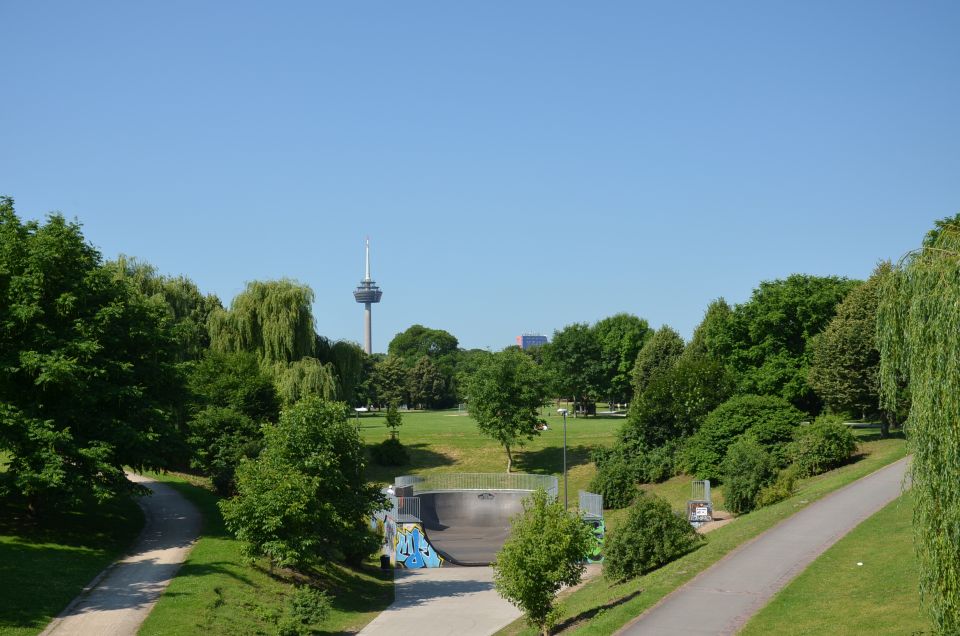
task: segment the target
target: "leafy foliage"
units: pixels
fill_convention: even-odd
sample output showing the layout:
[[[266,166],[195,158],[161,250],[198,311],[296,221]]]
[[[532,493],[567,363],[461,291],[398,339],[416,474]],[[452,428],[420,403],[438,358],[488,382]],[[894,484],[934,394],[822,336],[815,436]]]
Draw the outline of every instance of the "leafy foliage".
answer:
[[[905,380],[909,382],[912,402],[906,427],[909,443],[913,451],[912,476],[915,505],[914,526],[920,569],[921,594],[932,615],[937,629],[944,634],[960,633],[960,534],[960,444],[960,219],[959,215],[940,221],[924,240],[922,248],[906,256],[882,283],[877,328],[881,358],[880,369],[881,395],[888,410],[895,410]]]
[[[398,358],[404,361],[407,367],[411,367],[421,358],[425,356],[437,361],[456,354],[458,347],[458,341],[456,337],[444,330],[430,328],[416,324],[395,336],[388,345],[388,355]]]
[[[784,399],[768,396],[745,395],[735,397],[725,402],[709,414],[700,429],[691,439],[687,449],[687,464],[698,478],[715,480],[721,477],[721,464],[730,446],[738,437],[750,432],[756,441],[777,458],[786,458],[786,446],[798,424],[804,415]]]
[[[401,358],[394,356],[388,356],[375,364],[372,374],[372,378],[379,404],[408,404],[408,394],[407,371]]]
[[[603,376],[601,391],[611,402],[618,403],[628,402],[633,395],[632,374],[637,356],[652,332],[646,320],[627,313],[619,313],[599,321],[593,327],[601,349],[601,361]]]
[[[590,484],[590,491],[602,495],[604,504],[607,508],[616,509],[627,507],[638,494],[636,483],[636,471],[632,465],[629,456],[622,452],[604,450],[593,455],[597,465],[597,472]]]
[[[643,394],[654,379],[659,375],[669,370],[684,351],[684,342],[680,335],[674,330],[668,326],[664,325],[649,338],[639,352],[635,361],[632,374],[633,393],[638,396]]]
[[[79,226],[53,214],[44,224],[19,221],[10,198],[0,198],[0,450],[12,455],[3,478],[6,489],[27,499],[34,513],[56,503],[94,496],[101,499],[135,488],[124,477],[123,466],[162,468],[183,452],[183,444],[175,425],[174,406],[185,398],[182,379],[176,368],[176,343],[163,301],[147,297],[131,282],[102,266],[100,254],[85,241]]]
[[[668,502],[660,497],[644,495],[636,499],[629,511],[626,520],[605,538],[603,570],[605,577],[616,582],[639,576],[659,567],[693,550],[702,542],[702,538],[686,520],[672,511]]]
[[[302,567],[323,557],[339,556],[355,562],[375,551],[379,540],[367,529],[367,519],[383,502],[379,490],[365,480],[363,447],[356,429],[347,419],[345,404],[308,398],[283,411],[277,424],[265,426],[264,448],[258,459],[242,461],[236,472],[237,496],[220,503],[226,525],[243,543],[248,554],[265,556],[278,565]]]
[[[849,427],[844,424],[839,416],[820,416],[810,425],[799,428],[796,433],[794,442],[790,445],[788,452],[801,477],[816,475],[840,466],[848,462],[855,451],[857,446],[855,438]]]
[[[778,474],[776,461],[757,440],[749,436],[744,436],[733,443],[728,450],[722,466],[726,507],[733,513],[742,514],[753,510],[758,505],[758,497],[763,489],[774,481]]]
[[[711,357],[690,355],[681,357],[669,368],[654,375],[644,392],[635,398],[622,433],[622,440],[630,445],[651,448],[659,447],[670,441],[691,435],[697,430],[710,412],[726,400],[733,393],[733,382],[724,364]]]
[[[385,425],[390,431],[392,438],[397,438],[399,434],[399,430],[402,425],[402,417],[396,404],[392,402],[388,407],[385,418]]]
[[[507,349],[483,359],[467,385],[469,410],[482,433],[498,441],[504,448],[507,455],[507,472],[511,471],[512,461],[511,448],[519,445],[539,434],[537,426],[541,421],[538,410],[545,400],[545,387],[541,371],[532,360],[517,349]]]
[[[774,482],[762,488],[756,497],[756,507],[760,508],[780,502],[790,497],[794,492],[798,471],[794,464],[779,472]]]
[[[542,347],[544,365],[556,383],[555,389],[561,395],[571,397],[578,403],[587,403],[595,401],[602,391],[604,371],[601,346],[593,329],[587,323],[575,323],[555,332],[550,343]]]
[[[524,501],[524,512],[513,519],[511,535],[498,554],[494,566],[494,584],[499,594],[523,611],[530,624],[540,629],[543,634],[548,634],[557,617],[554,605],[556,596],[562,587],[576,585],[582,577],[585,557],[595,545],[592,529],[575,514],[565,510],[562,504],[553,500],[540,488]]]
[[[408,372],[408,389],[410,397],[412,403],[421,407],[430,408],[436,408],[448,402],[448,392],[447,381],[440,367],[427,356],[422,356]]]
[[[371,455],[373,460],[377,465],[384,466],[400,466],[410,464],[410,459],[409,454],[406,449],[396,437],[391,437],[371,447]]]
[[[279,636],[305,636],[316,633],[314,627],[324,622],[329,616],[332,609],[332,602],[330,596],[325,592],[305,585],[297,587],[287,601],[284,615],[280,620],[278,631]]]
[[[289,363],[277,362],[269,368],[273,375],[278,394],[285,405],[293,404],[308,396],[313,396],[328,400],[334,400],[341,394],[335,367],[330,363],[324,363],[314,357],[305,357]]]

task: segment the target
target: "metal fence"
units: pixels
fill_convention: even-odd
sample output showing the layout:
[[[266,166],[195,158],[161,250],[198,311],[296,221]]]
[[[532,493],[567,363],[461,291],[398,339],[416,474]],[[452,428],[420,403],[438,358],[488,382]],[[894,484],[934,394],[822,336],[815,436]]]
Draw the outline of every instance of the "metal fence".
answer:
[[[420,513],[420,500],[416,497],[388,497],[388,507],[387,512],[396,520],[402,522],[417,522],[421,520]]]
[[[710,490],[710,480],[696,480],[692,482],[692,492],[691,499],[701,501],[712,502]]]
[[[395,486],[400,487],[412,486],[413,493],[452,490],[511,490],[532,491],[542,487],[550,495],[556,497],[559,491],[557,478],[553,476],[516,473],[438,473],[436,474],[403,476],[395,478]]]
[[[599,518],[603,518],[603,499],[602,495],[579,490],[579,509],[581,514],[586,517]]]

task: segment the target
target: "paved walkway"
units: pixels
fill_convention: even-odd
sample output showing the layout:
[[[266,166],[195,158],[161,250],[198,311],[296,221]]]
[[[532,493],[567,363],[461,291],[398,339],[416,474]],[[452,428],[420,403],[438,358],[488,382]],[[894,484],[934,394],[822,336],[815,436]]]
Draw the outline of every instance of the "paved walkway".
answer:
[[[521,612],[498,595],[493,586],[493,570],[489,567],[445,567],[414,570],[397,570],[395,574],[395,601],[360,632],[360,636],[396,636],[400,634],[416,634],[420,636],[482,636],[494,633],[520,616]]]
[[[200,530],[200,512],[170,486],[139,475],[128,474],[128,478],[145,486],[152,491],[152,495],[140,498],[139,503],[146,516],[145,526],[130,554],[106,569],[42,632],[41,636],[134,636],[188,554]]]
[[[622,629],[618,634],[657,636],[734,634],[783,587],[824,551],[852,529],[900,495],[908,458],[888,466],[810,505],[726,556]]]

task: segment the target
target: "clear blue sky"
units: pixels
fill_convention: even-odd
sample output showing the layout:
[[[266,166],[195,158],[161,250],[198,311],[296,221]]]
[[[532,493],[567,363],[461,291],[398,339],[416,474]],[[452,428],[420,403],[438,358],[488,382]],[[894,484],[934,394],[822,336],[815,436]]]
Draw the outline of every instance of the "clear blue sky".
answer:
[[[960,1],[895,2],[371,2],[112,2],[5,2],[0,5],[0,193],[15,197],[20,217],[41,218],[52,210],[80,219],[88,239],[110,259],[121,252],[146,260],[167,274],[184,274],[228,303],[248,280],[292,277],[316,291],[317,330],[330,337],[362,341],[362,311],[350,294],[363,273],[363,238],[372,236],[374,276],[385,292],[374,312],[374,350],[384,351],[392,336],[415,322],[451,331],[465,347],[502,348],[523,330],[544,332],[626,310],[689,335],[713,297],[743,302],[759,282],[799,272],[865,278],[879,259],[896,258],[917,244],[934,220],[960,211]]]

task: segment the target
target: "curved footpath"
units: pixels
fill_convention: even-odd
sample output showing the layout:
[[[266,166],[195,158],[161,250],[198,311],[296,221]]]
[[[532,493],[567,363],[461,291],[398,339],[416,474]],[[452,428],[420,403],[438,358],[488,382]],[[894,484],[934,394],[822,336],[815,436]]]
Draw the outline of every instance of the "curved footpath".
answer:
[[[905,458],[830,494],[789,517],[781,523],[733,551],[616,633],[649,636],[734,634],[783,587],[823,552],[852,529],[900,495],[909,458]]]
[[[138,502],[146,516],[144,528],[129,554],[100,573],[68,607],[46,627],[41,636],[123,636],[135,634],[187,556],[200,531],[201,515],[195,507],[170,486],[140,475],[128,474],[129,480],[142,484],[152,491],[151,495],[140,498]]]

